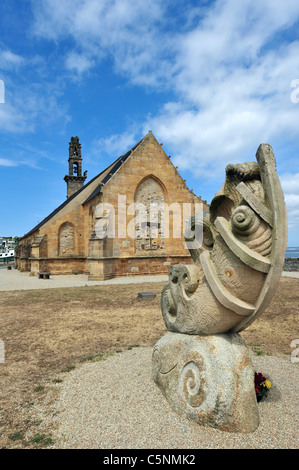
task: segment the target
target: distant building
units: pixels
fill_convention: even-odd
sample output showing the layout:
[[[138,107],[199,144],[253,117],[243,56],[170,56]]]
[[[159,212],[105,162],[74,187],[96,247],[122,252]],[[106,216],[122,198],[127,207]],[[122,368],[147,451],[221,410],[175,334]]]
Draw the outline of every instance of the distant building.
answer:
[[[183,221],[173,220],[173,214],[169,211],[169,237],[164,232],[164,222],[158,217],[153,227],[147,220],[150,203],[176,205],[183,211],[183,204],[188,203],[194,213],[196,203],[203,203],[204,210],[208,209],[207,203],[190,191],[151,131],[130,150],[116,160],[108,167],[84,185],[86,172],[82,176],[82,163],[81,148],[78,137],[72,137],[69,146],[69,174],[63,177],[67,184],[67,200],[28,233],[21,238],[15,254],[15,266],[22,271],[29,271],[32,276],[43,270],[54,274],[89,273],[89,279],[103,279],[134,274],[150,274],[167,273],[171,264],[191,263],[191,256],[185,246],[184,236],[177,237],[173,235],[174,221],[179,226],[183,225]],[[128,236],[126,228],[134,223],[134,214],[128,212],[132,203],[142,203],[146,210],[145,221],[140,224],[136,223],[136,238]],[[114,228],[114,236],[111,236],[111,228]],[[103,210],[103,204],[109,208]]]
[[[15,247],[17,245],[19,238],[17,237],[0,237],[0,252],[6,252],[11,249]]]

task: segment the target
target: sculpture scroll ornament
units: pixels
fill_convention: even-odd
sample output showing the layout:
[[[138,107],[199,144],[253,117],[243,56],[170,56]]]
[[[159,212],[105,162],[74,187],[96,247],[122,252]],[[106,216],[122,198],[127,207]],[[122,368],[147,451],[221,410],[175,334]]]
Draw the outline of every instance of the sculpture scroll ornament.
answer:
[[[203,245],[189,248],[194,263],[189,265],[175,265],[170,268],[168,283],[161,293],[161,307],[164,320],[169,332],[157,342],[154,348],[152,362],[154,380],[175,411],[201,424],[208,425],[230,432],[254,432],[259,425],[259,415],[254,387],[254,373],[248,348],[238,333],[247,327],[260,316],[269,304],[277,288],[283,267],[287,238],[287,219],[284,199],[279,179],[276,172],[276,164],[272,148],[267,144],[260,144],[256,155],[257,161],[226,166],[226,181],[211,202],[210,211],[202,223]],[[195,228],[196,218],[192,218],[190,226]],[[190,231],[186,240],[190,241]]]
[[[167,327],[170,331],[202,335],[241,331],[259,317],[270,302],[278,284],[283,265],[287,239],[286,212],[282,190],[276,171],[276,164],[272,148],[267,144],[261,144],[257,152],[257,161],[227,166],[225,183],[211,202],[210,213],[206,217],[203,224],[203,245],[199,248],[190,251],[195,264],[186,266],[176,265],[171,268],[169,275],[169,282],[162,294],[162,313]]]

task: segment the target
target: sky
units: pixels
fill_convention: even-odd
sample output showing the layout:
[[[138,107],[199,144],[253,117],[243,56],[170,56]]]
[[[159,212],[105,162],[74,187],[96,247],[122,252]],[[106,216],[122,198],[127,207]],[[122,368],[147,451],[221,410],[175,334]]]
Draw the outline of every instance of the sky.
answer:
[[[149,2],[142,0],[0,0],[0,173],[1,203],[0,236],[23,236],[66,199],[66,184],[63,178],[68,172],[68,146],[71,136],[78,136],[82,145],[83,171],[88,170],[87,182],[135,144],[151,130],[193,192],[209,203],[224,181],[226,164],[255,160],[255,153],[260,143],[269,143],[273,148],[277,163],[277,170],[284,191],[288,214],[288,246],[299,246],[299,0],[153,0]]]

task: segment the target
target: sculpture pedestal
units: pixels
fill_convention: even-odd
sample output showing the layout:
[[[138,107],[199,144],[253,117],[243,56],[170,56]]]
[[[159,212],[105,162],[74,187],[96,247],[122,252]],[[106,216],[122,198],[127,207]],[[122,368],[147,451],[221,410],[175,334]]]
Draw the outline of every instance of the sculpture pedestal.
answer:
[[[172,407],[178,413],[203,425],[208,425],[228,432],[252,432],[256,430],[259,424],[259,414],[254,385],[254,374],[248,349],[238,334],[223,334],[207,336],[199,336],[169,332],[157,342],[153,350],[152,363],[153,378]]]

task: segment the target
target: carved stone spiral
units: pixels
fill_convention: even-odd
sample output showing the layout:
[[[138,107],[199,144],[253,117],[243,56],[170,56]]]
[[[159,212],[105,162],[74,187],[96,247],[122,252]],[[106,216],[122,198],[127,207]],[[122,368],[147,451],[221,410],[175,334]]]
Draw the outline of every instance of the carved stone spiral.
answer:
[[[180,380],[180,387],[181,393],[187,402],[193,407],[198,407],[204,399],[205,393],[203,389],[202,384],[200,369],[197,363],[193,361],[191,361],[186,364],[182,370]]]
[[[236,236],[250,248],[262,255],[266,256],[270,254],[272,245],[272,231],[268,224],[259,217],[249,206],[241,205],[234,210],[231,221],[232,225],[232,229]]]
[[[233,213],[231,221],[232,225],[232,231],[240,235],[247,236],[252,234],[258,229],[259,225],[259,219],[255,213],[250,207],[243,205],[236,207]]]

